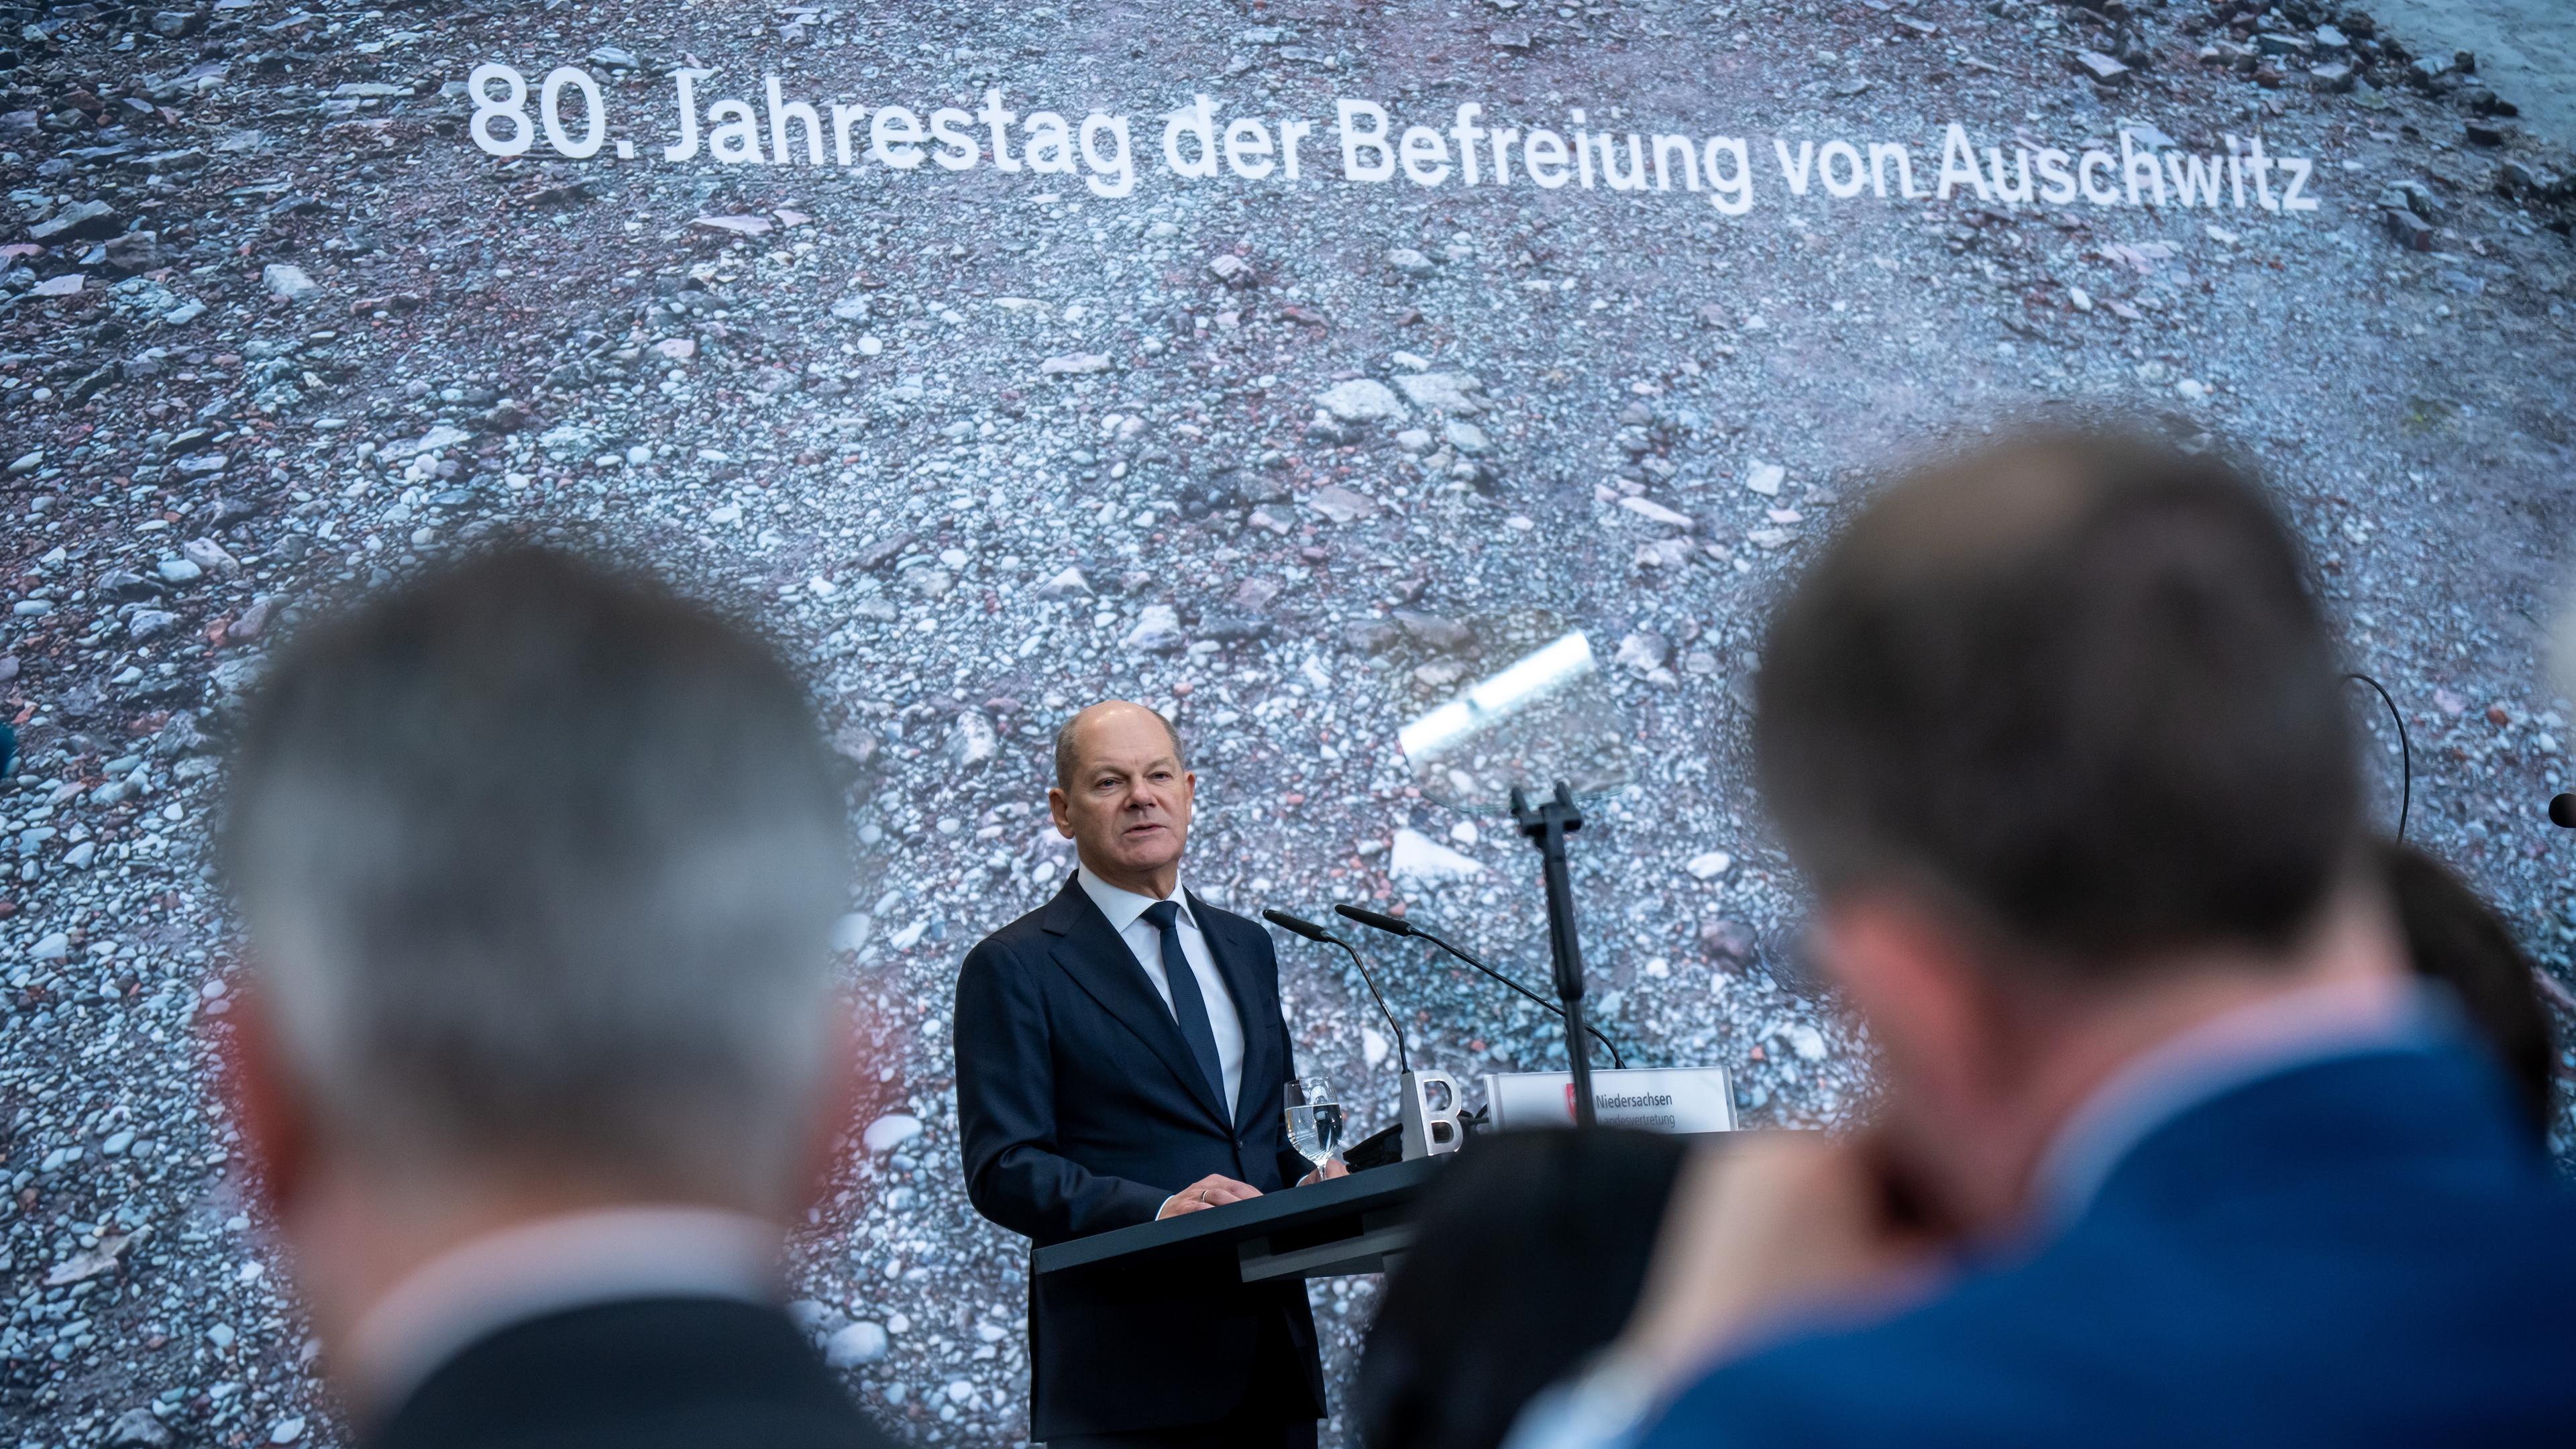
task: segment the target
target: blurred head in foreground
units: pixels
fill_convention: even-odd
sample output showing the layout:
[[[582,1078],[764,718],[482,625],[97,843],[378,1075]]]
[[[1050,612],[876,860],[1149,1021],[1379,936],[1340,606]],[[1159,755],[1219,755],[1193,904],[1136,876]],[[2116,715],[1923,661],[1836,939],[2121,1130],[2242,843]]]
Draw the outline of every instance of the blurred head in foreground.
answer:
[[[1392,1269],[1360,1363],[1355,1405],[1362,1441],[1373,1449],[1494,1449],[1532,1395],[1611,1341],[1638,1301],[1658,1229],[1689,1144],[1684,1137],[1611,1128],[1591,1132],[1533,1131],[1482,1135],[1457,1158],[1425,1195],[1415,1227],[1417,1245]]]
[[[2420,974],[2448,986],[2477,1034],[2505,1068],[2530,1126],[2545,1138],[2554,1111],[2553,1043],[2549,1020],[2534,979],[2534,966],[2495,911],[2440,861],[2410,844],[2383,844],[2380,858],[2412,967]]]
[[[639,1203],[703,1209],[774,1223],[791,1219],[834,1131],[841,1034],[829,1005],[828,932],[844,891],[841,799],[804,691],[771,651],[741,630],[645,581],[544,551],[509,551],[446,566],[306,631],[273,665],[239,743],[223,846],[251,940],[255,975],[238,1030],[234,1089],[243,1124],[317,1324],[332,1348],[396,1281],[463,1241],[519,1221]]]
[[[2016,1207],[2050,1128],[2111,1060],[2235,999],[2259,995],[2328,959],[2393,961],[2383,913],[2366,892],[2345,891],[2359,850],[2357,777],[2337,667],[2293,537],[2254,486],[2213,456],[2186,456],[2141,438],[2038,435],[1906,477],[1870,505],[1809,572],[1777,615],[1764,658],[1755,736],[1761,784],[1793,855],[1819,891],[1817,960],[1868,1020],[1886,1055],[1892,1142],[1951,1210],[1975,1220]]]

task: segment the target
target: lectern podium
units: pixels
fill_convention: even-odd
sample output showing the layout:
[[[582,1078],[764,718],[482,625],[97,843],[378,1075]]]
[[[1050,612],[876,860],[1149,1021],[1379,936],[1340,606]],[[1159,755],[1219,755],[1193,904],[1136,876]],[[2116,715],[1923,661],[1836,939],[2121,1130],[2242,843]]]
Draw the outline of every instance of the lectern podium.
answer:
[[[1230,1278],[1246,1283],[1386,1271],[1410,1245],[1414,1211],[1423,1192],[1449,1161],[1446,1154],[1401,1162],[1239,1202],[1118,1229],[1037,1249],[1031,1262],[1035,1276],[1061,1286],[1116,1277],[1130,1293],[1154,1284],[1180,1289]]]

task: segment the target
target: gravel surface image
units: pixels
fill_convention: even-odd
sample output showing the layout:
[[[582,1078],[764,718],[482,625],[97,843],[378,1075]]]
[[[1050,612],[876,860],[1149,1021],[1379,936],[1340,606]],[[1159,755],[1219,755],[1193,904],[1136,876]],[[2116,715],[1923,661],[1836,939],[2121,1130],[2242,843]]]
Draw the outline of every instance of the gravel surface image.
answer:
[[[2544,667],[2571,522],[2575,175],[2463,56],[2406,54],[2363,11],[2313,0],[1348,2],[946,5],[171,3],[10,6],[0,42],[0,712],[22,743],[0,805],[0,1442],[31,1446],[348,1443],[222,1106],[220,1057],[239,946],[207,856],[227,734],[272,642],[310,611],[478,540],[548,540],[633,558],[758,622],[809,676],[847,767],[851,828],[866,852],[835,947],[875,1030],[876,1089],[791,1264],[798,1319],[872,1412],[925,1445],[1025,1440],[1024,1243],[974,1215],[960,1182],[947,1011],[964,949],[1059,888],[1071,859],[1044,816],[1050,731],[1083,702],[1130,696],[1176,719],[1202,779],[1189,884],[1236,911],[1397,905],[1540,984],[1546,951],[1535,856],[1504,822],[1442,805],[1396,747],[1401,726],[1563,630],[1586,631],[1633,749],[1572,846],[1597,1021],[1641,1064],[1726,1066],[1748,1126],[1838,1124],[1869,1107],[1870,1044],[1798,964],[1799,890],[1748,793],[1750,677],[1770,601],[1891,460],[2019,421],[2108,411],[2250,460],[2306,535],[2354,667],[2387,685],[2411,741],[2409,828],[2508,911],[2567,1030],[2576,901],[2542,802],[2568,783],[2569,703]],[[1563,1064],[1547,1019],[1416,947],[1371,941],[1417,1062],[1459,1075]],[[1280,938],[1298,1065],[1340,1086],[1356,1137],[1392,1118],[1395,1065],[1365,990],[1336,954]],[[1312,1289],[1338,1414],[1377,1287],[1345,1278]],[[2397,743],[2375,695],[2354,688],[2391,822],[2401,801]]]

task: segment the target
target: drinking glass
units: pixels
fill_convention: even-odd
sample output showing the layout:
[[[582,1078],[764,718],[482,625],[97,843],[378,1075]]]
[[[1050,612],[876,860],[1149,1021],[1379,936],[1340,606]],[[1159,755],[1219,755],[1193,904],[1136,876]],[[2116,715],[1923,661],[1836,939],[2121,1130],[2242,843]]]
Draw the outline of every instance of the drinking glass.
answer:
[[[1327,1080],[1318,1076],[1288,1081],[1284,1087],[1287,1136],[1292,1147],[1319,1171],[1340,1145],[1344,1117]]]

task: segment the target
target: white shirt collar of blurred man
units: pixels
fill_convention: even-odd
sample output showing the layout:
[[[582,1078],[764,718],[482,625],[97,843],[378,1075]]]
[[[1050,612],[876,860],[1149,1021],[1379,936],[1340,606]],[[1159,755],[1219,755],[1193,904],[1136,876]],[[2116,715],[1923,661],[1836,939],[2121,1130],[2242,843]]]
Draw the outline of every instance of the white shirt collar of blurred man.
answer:
[[[2121,1161],[2155,1131],[2193,1108],[2262,1079],[2325,1061],[2380,1051],[2427,1047],[2458,1033],[2450,1026],[2456,1013],[2441,990],[2407,978],[2329,981],[2238,1008],[2169,1038],[2132,1059],[2093,1090],[2056,1130],[2034,1173],[2033,1200],[2052,1225],[2070,1223],[2085,1211]]]
[[[366,1311],[347,1340],[343,1379],[354,1386],[367,1413],[388,1414],[451,1358],[493,1332],[550,1314],[611,1302],[670,1297],[713,1298],[763,1304],[780,1301],[782,1231],[775,1225],[745,1214],[707,1207],[635,1205],[577,1212],[528,1221],[470,1239],[411,1271]]]

